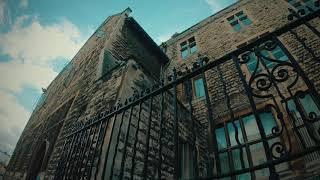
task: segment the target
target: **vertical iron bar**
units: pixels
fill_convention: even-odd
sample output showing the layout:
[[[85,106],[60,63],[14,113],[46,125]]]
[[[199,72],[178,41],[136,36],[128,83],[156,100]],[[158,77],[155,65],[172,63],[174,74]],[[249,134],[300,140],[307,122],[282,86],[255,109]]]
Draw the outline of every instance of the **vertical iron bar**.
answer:
[[[97,135],[97,139],[95,147],[93,150],[91,161],[91,164],[89,170],[88,178],[90,179],[92,171],[93,164],[95,159],[98,146],[100,136],[101,132],[102,124],[103,126],[103,121],[100,121],[99,127]]]
[[[195,173],[196,173],[194,178],[198,178],[199,174],[198,165],[197,151],[196,144],[196,132],[195,125],[194,121],[195,121],[193,114],[192,96],[192,83],[190,79],[189,78],[186,82],[187,88],[186,86],[187,91],[187,93],[186,91],[189,106],[190,110],[191,125],[192,131],[193,140],[192,141],[192,145],[194,149],[193,151],[193,155],[195,158],[195,162],[194,160],[193,166],[195,169]]]
[[[65,162],[62,167],[61,170],[62,168],[61,176],[63,180],[65,169],[66,171],[66,167],[69,160],[70,154],[72,154],[73,146],[73,145],[76,140],[76,135],[78,134],[74,134],[73,136],[72,134],[72,140],[70,146],[68,150],[67,156],[65,160]]]
[[[234,172],[234,165],[232,151],[230,148],[231,146],[231,142],[230,140],[228,126],[226,122],[224,124],[224,131],[227,143],[227,148],[228,146],[227,152],[226,152],[228,156],[229,170],[229,172]],[[233,177],[232,175],[231,179],[235,179],[234,175]]]
[[[158,168],[158,179],[161,179],[162,173],[161,174],[162,162],[162,146],[163,126],[164,116],[163,118],[164,108],[164,92],[161,92],[160,107],[160,127],[159,131],[160,129],[159,136],[159,149],[158,154],[159,158],[158,163],[159,161]],[[161,85],[163,85],[162,83]]]
[[[123,173],[124,169],[124,164],[126,159],[127,147],[130,130],[132,117],[132,115],[134,106],[132,104],[131,106],[129,118],[128,125],[125,138],[124,147],[124,151],[122,156],[120,170],[120,174],[119,179],[121,180],[123,177],[124,171]]]
[[[137,124],[134,140],[133,147],[133,152],[131,165],[132,165],[130,173],[130,179],[133,180],[135,165],[136,148],[138,141],[138,134],[140,127],[141,116],[142,106],[143,101],[142,100],[139,104],[139,110]]]
[[[213,175],[213,160],[212,153],[214,153],[216,157],[216,162],[217,172],[221,172],[220,159],[219,161],[217,141],[214,129],[215,123],[214,125],[212,114],[211,103],[209,94],[208,89],[206,78],[204,70],[202,70],[201,75],[201,79],[202,77],[205,93],[205,97],[206,103],[205,103],[207,110],[207,117],[209,126],[208,129],[208,140],[207,138],[208,144],[209,155],[208,160],[207,175],[208,177],[212,177]],[[201,68],[204,66],[203,61],[201,58],[200,62],[200,66]]]
[[[104,139],[106,135],[109,124],[109,120],[110,122],[111,118],[109,118],[106,123],[105,127],[103,131],[104,131],[101,139],[101,147],[99,151],[98,156],[101,156],[101,154],[104,142]],[[97,167],[95,175],[95,179],[97,179],[97,173],[98,167]],[[99,165],[101,159],[100,157],[97,163]],[[105,158],[107,159],[107,155]]]
[[[117,118],[117,114],[115,114],[113,120],[113,122],[111,130],[111,134],[109,140],[110,138],[109,143],[109,145],[108,145],[105,158],[106,158],[104,162],[103,169],[103,179],[105,179],[106,173],[105,175],[106,171],[107,161],[109,155],[110,149],[111,144],[113,136],[114,136],[114,132],[116,120]]]
[[[150,134],[151,130],[152,113],[152,109],[153,107],[152,105],[153,101],[153,97],[151,97],[150,100],[149,111],[149,115],[147,129],[148,127],[146,137],[146,148],[144,158],[143,176],[143,179],[146,180],[148,175],[148,170],[147,172],[148,165],[149,149]]]
[[[84,172],[83,170],[80,174],[82,175],[79,177],[84,177],[86,175],[87,165],[87,164],[89,161],[91,148],[94,140],[94,137],[96,133],[97,128],[96,127],[92,127],[93,129],[92,139],[90,138],[91,134],[89,134],[89,142],[88,149],[85,151],[88,153],[87,157],[84,157],[84,163],[83,161],[84,167]]]
[[[78,167],[74,167],[74,165],[76,165],[80,159],[79,158],[81,150],[81,147],[83,143],[83,137],[85,133],[85,131],[83,130],[78,133],[80,133],[79,138],[80,141],[77,143],[76,148],[74,155],[74,156],[71,166],[70,164],[71,177],[74,177],[74,173],[73,175],[74,170]],[[79,156],[78,154],[79,152]]]
[[[178,116],[177,99],[177,83],[174,83],[173,90],[174,95],[173,99],[174,117],[174,145],[175,143],[174,150],[174,179],[177,180],[179,179],[180,171],[179,173],[180,168],[179,167],[179,127]],[[176,69],[173,69],[173,81],[175,82],[177,78],[177,74]]]
[[[248,165],[249,163],[249,168],[252,168],[253,166],[253,162],[250,149],[248,143],[245,143],[245,147],[247,155]],[[239,123],[241,128],[242,134],[244,141],[244,142],[248,142],[247,134],[245,128],[245,126],[242,119],[239,119]],[[254,172],[250,172],[251,176],[251,179],[255,179],[256,177],[255,178],[255,174]]]
[[[238,57],[234,55],[232,58],[233,61],[236,67],[238,73],[247,95],[256,120],[263,145],[266,155],[267,161],[271,162],[272,160],[272,153],[270,150],[267,139],[266,140],[266,135],[264,131],[263,125],[259,115],[258,115],[255,102],[251,91],[249,85],[248,85],[240,67]],[[270,164],[269,167],[270,175],[270,179],[279,179],[279,175],[277,173],[273,164]]]
[[[115,146],[115,152],[112,160],[111,171],[109,177],[110,180],[112,180],[113,176],[114,166],[118,150],[119,140],[120,142],[120,137],[122,129],[122,127],[124,116],[126,112],[125,109],[122,113],[121,119],[119,127],[119,130],[117,135],[116,142],[117,142]]]
[[[66,145],[68,140],[67,138],[64,142],[64,143],[61,153],[64,155],[60,156],[60,158],[59,163],[58,163],[54,177],[54,180],[58,179],[59,177],[59,175],[63,161],[63,156],[65,156],[65,152],[64,154],[65,149],[67,146]]]
[[[84,162],[83,163],[84,156],[88,148],[90,137],[91,132],[93,128],[92,126],[91,126],[87,133],[84,147],[83,151],[81,155],[81,159],[79,160],[81,160],[80,165],[78,163],[77,168],[78,166],[77,174],[80,175],[81,173]]]

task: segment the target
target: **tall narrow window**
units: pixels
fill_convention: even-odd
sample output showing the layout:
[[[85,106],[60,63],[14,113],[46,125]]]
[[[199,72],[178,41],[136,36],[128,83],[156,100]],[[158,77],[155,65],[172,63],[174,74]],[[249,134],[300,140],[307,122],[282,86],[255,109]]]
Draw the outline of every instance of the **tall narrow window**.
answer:
[[[237,33],[239,31],[243,28],[250,25],[251,23],[252,25],[252,22],[248,17],[243,11],[241,11],[237,13],[228,18],[227,19],[229,23]]]
[[[181,43],[180,42],[180,47],[181,55],[182,59],[185,59],[190,55],[196,52],[197,52],[198,48],[197,47],[196,42],[194,37],[189,38],[188,40]]]
[[[200,98],[205,96],[205,92],[203,80],[202,78],[198,78],[194,80],[194,90],[195,90],[194,94],[196,98]]]
[[[108,50],[104,50],[104,54],[103,55],[101,71],[99,79],[100,78],[104,76],[114,69],[118,65],[119,65],[118,61],[116,60]]]

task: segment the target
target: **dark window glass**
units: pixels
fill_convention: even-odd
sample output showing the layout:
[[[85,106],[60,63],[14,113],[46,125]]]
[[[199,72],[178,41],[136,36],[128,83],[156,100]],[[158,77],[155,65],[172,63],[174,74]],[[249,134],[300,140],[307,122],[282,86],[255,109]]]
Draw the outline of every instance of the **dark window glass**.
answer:
[[[116,61],[108,50],[105,50],[104,53],[103,65],[102,70],[102,76],[103,76],[113,70],[118,64],[118,62]]]

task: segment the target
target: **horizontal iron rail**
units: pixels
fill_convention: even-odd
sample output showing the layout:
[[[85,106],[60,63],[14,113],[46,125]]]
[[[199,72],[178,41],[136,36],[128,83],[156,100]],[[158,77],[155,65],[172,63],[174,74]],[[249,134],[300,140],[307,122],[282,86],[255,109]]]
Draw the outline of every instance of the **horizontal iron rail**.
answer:
[[[198,75],[202,72],[213,68],[229,60],[231,60],[234,55],[239,55],[246,52],[249,49],[254,47],[261,43],[266,41],[272,39],[272,37],[281,35],[287,32],[292,29],[293,29],[302,25],[306,22],[318,17],[320,13],[320,9],[316,11],[287,24],[282,27],[271,32],[247,44],[246,46],[240,47],[233,51],[225,55],[218,59],[213,60],[204,66],[200,67],[189,73],[155,90],[154,90],[142,97],[133,102],[129,103],[126,105],[116,110],[85,126],[67,135],[62,139],[67,138],[91,126],[107,119],[114,115],[119,113],[131,107],[129,106],[134,106],[139,104],[139,102],[147,100],[149,98],[160,94],[160,93],[170,89],[176,84],[180,84],[186,80],[194,77]]]

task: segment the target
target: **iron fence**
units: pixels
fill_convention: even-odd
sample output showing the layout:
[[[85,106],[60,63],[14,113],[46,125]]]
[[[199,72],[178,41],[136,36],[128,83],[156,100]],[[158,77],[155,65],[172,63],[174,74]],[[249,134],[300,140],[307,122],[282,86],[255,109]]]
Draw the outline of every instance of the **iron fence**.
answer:
[[[84,123],[75,123],[73,132],[65,136],[60,160],[55,173],[55,179],[87,179],[101,177],[105,179],[134,179],[138,177],[145,179],[161,179],[165,178],[182,179],[203,179],[236,178],[253,179],[265,176],[271,179],[278,179],[294,169],[292,162],[299,162],[305,165],[309,162],[319,160],[320,140],[320,104],[319,87],[315,86],[314,78],[320,75],[318,70],[311,70],[307,71],[304,63],[308,61],[319,64],[318,52],[310,47],[296,29],[302,27],[307,28],[319,43],[320,32],[308,22],[319,17],[319,10],[302,17],[298,13],[290,9],[289,19],[297,19],[283,27],[261,37],[253,42],[239,48],[218,59],[213,59],[202,57],[190,67],[182,71],[175,69],[167,76],[162,76],[158,83],[152,87],[135,94],[124,102],[100,114]],[[294,38],[302,48],[311,58],[303,60],[296,57],[292,54],[280,39],[287,35]],[[197,77],[201,79],[203,87],[200,99],[195,102],[193,79]],[[222,105],[225,109],[222,115],[218,115],[217,104]],[[182,145],[185,141],[181,136],[187,137],[187,145],[182,152]],[[182,84],[183,88],[183,101],[179,95],[179,88]],[[236,103],[234,96],[240,94],[243,99]],[[199,114],[197,102],[202,105],[204,112]],[[189,164],[182,160],[189,155],[192,159]],[[212,73],[217,79],[213,82]],[[227,75],[227,71],[232,71],[231,75]],[[203,144],[203,137],[207,138]],[[187,168],[190,172],[184,172]]]

